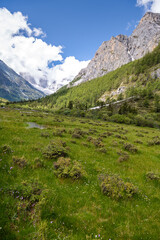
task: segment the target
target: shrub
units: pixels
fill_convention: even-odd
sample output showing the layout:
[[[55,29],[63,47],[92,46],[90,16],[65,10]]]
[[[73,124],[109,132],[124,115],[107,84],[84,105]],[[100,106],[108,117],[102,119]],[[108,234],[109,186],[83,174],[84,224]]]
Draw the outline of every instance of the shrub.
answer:
[[[137,141],[134,141],[134,143],[141,144],[143,144],[143,142],[139,140],[135,140]]]
[[[132,144],[128,143],[124,143],[124,149],[132,153],[137,153],[138,151],[137,147]]]
[[[77,133],[73,133],[72,136],[72,138],[75,138],[80,139],[81,137],[81,135]]]
[[[77,161],[73,161],[73,163],[70,158],[66,158],[60,157],[62,158],[59,158],[57,162],[54,163],[55,173],[57,177],[62,178],[70,178],[77,179],[81,178],[85,176],[85,171],[83,170],[81,165]]]
[[[120,151],[116,153],[121,156],[118,158],[118,162],[120,163],[128,160],[129,159],[129,155],[125,152]]]
[[[14,164],[20,167],[21,168],[23,168],[27,166],[27,162],[25,158],[23,157],[20,158],[20,157],[13,156],[13,160]]]
[[[94,145],[95,147],[99,148],[103,148],[104,146],[104,145],[101,140],[100,138],[96,139],[92,139],[92,141],[91,141]]]
[[[160,178],[160,174],[157,174],[152,172],[148,172],[146,175],[147,178],[151,180],[158,180],[159,182]]]
[[[8,145],[4,145],[0,148],[0,152],[2,152],[2,154],[11,154],[13,152],[10,146]]]
[[[108,196],[114,199],[117,199],[130,198],[137,194],[138,192],[137,188],[131,183],[127,182],[124,182],[119,176],[112,174],[107,174],[99,177],[100,182],[100,186],[103,194]]]
[[[157,135],[157,137],[153,138],[153,140],[149,141],[148,144],[150,146],[156,145],[160,145],[160,139]]]
[[[98,151],[103,153],[107,153],[107,152],[106,148],[102,147],[98,149]]]
[[[65,147],[63,142],[59,141],[55,142],[56,141],[52,141],[46,148],[43,152],[43,156],[47,159],[55,159],[62,156],[64,157],[68,155],[67,153],[67,149]]]
[[[129,155],[122,155],[124,156],[120,156],[118,159],[119,164],[120,163],[128,160],[129,159]]]
[[[64,133],[59,129],[58,129],[53,132],[53,136],[57,136],[62,137],[62,133]]]
[[[82,145],[86,147],[89,147],[89,144],[85,143],[87,142],[82,142]]]
[[[110,120],[117,123],[121,123],[130,124],[132,121],[130,118],[124,115],[116,114],[114,114],[114,115],[110,117]]]
[[[45,137],[46,138],[50,137],[50,134],[46,132],[42,132],[41,135],[41,137]]]
[[[87,141],[90,142],[94,139],[93,138],[92,136],[88,136]]]

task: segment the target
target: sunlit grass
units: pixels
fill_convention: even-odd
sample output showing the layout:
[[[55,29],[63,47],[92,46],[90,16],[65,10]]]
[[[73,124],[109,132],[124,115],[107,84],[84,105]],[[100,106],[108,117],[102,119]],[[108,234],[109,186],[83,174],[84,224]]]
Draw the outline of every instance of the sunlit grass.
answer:
[[[68,117],[56,116],[50,113],[45,115],[41,112],[22,113],[18,110],[0,109],[0,147],[7,144],[14,152],[10,154],[0,153],[0,167],[1,173],[0,186],[1,190],[0,225],[0,234],[3,239],[66,239],[72,240],[93,239],[114,239],[118,240],[141,239],[159,239],[160,233],[159,209],[160,193],[159,182],[146,179],[146,173],[151,172],[158,173],[160,168],[160,150],[158,145],[148,146],[148,142],[154,137],[160,135],[157,129],[146,128],[89,120],[75,119]],[[86,177],[78,180],[57,178],[54,173],[54,168],[53,164],[57,159],[45,159],[43,156],[43,150],[53,141],[61,140],[66,143],[68,150],[68,154],[71,159],[79,162],[87,174]],[[126,182],[132,182],[138,189],[138,195],[130,199],[122,199],[116,200],[102,194],[99,183],[98,176],[106,173],[113,174],[117,174]],[[32,185],[33,180],[38,183],[42,191],[38,196],[38,201],[35,201],[35,196],[33,193],[32,199],[21,199],[12,195],[10,192],[17,187],[23,187],[27,182],[28,192]],[[89,135],[97,139],[101,133],[110,132],[114,134],[101,139],[107,151],[106,153],[100,152],[98,148],[91,142],[86,141]],[[124,143],[132,143],[138,149],[137,153],[126,152],[129,154],[129,159],[124,162],[118,162],[119,155],[116,153],[124,150]],[[76,127],[84,131],[89,133],[78,139],[72,138],[72,133]],[[25,167],[20,167],[13,162],[13,156],[19,158],[24,157],[27,163]],[[43,130],[36,128],[27,129],[27,123],[32,121],[47,127]],[[66,132],[62,133],[62,137],[53,135],[54,130],[65,128]],[[38,167],[35,163],[35,158],[39,158],[43,163],[43,167]],[[127,137],[127,141],[114,136],[118,134],[123,137]],[[137,137],[137,132],[142,133],[145,137]],[[137,140],[141,140],[143,144],[133,143]],[[45,137],[40,134],[47,132],[49,136]],[[97,132],[89,132],[89,129],[93,129]],[[25,207],[32,202],[33,206]],[[126,133],[122,132],[127,129]],[[24,191],[22,195],[26,195]]]

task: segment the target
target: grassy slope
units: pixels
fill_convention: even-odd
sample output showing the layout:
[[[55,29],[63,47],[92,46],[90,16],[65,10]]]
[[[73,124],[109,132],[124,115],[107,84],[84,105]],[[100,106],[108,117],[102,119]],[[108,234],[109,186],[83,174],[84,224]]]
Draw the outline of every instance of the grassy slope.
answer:
[[[58,92],[52,95],[46,97],[41,100],[37,103],[33,103],[33,106],[41,105],[42,107],[55,108],[60,108],[64,107],[68,105],[69,101],[78,102],[86,104],[86,103],[90,106],[94,106],[99,98],[107,91],[111,91],[118,88],[122,82],[128,84],[128,86],[132,85],[137,83],[138,86],[145,86],[147,81],[150,76],[150,72],[152,72],[154,68],[159,67],[160,61],[160,44],[153,52],[148,54],[141,59],[135,61],[123,66],[115,71],[111,72],[104,76],[81,84],[78,86],[68,89],[65,87],[61,88]],[[156,82],[151,81],[151,83],[153,90],[160,90],[160,81],[154,81]]]
[[[0,103],[5,103],[9,101],[5,99],[0,97]]]
[[[73,240],[92,239],[137,240],[141,239],[146,240],[158,240],[160,235],[159,214],[160,190],[159,183],[153,180],[146,180],[145,174],[149,171],[157,172],[160,167],[160,153],[159,146],[148,146],[147,142],[155,136],[159,135],[159,130],[114,124],[114,123],[99,122],[91,120],[84,120],[58,116],[36,112],[30,113],[22,113],[18,111],[5,109],[0,109],[0,146],[7,144],[12,148],[13,152],[11,155],[1,153],[0,158],[0,186],[1,190],[0,199],[0,231],[1,239],[49,239],[66,239]],[[45,160],[42,155],[43,150],[52,139],[61,139],[66,142],[69,147],[69,157],[74,160],[80,161],[82,165],[87,173],[87,178],[83,180],[74,181],[67,179],[58,179],[53,172],[53,160]],[[98,174],[109,172],[119,174],[125,181],[131,181],[140,190],[139,196],[132,199],[117,201],[103,195],[100,189],[98,181]],[[8,194],[8,190],[19,189],[24,181],[31,180],[36,179],[43,190],[38,203],[29,210],[27,210],[25,200]],[[103,139],[107,152],[105,154],[97,151],[93,144],[87,142],[87,135],[81,139],[75,139],[76,143],[70,142],[73,140],[69,131],[77,127],[87,131],[90,129],[96,129],[97,133],[90,135],[96,138],[101,133],[108,131],[113,132],[113,135]],[[120,131],[122,127],[129,132],[120,136],[127,136],[129,142],[137,146],[139,150],[137,154],[133,154],[129,153],[130,158],[127,162],[117,163],[118,156],[117,151],[123,149],[121,140],[115,136]],[[12,155],[27,158],[28,166],[22,169],[13,164]],[[46,126],[45,130],[35,129],[26,129],[26,123],[30,121],[35,121]],[[65,128],[68,132],[63,134],[61,138],[53,136],[53,130]],[[34,159],[38,157],[39,157],[45,165],[40,168],[34,168]],[[47,138],[41,136],[41,132],[46,132],[51,135]],[[135,144],[134,140],[142,140],[143,144]],[[90,145],[88,147],[83,145],[82,141]],[[142,138],[137,136],[138,132],[142,134]]]

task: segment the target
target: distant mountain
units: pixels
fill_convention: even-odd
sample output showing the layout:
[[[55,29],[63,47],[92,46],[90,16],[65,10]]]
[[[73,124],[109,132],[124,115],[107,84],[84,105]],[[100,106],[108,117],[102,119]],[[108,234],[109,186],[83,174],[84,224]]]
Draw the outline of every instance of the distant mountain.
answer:
[[[90,62],[86,68],[81,70],[79,74],[76,76],[74,80],[69,86],[75,86],[83,82],[105,75],[110,72],[122,66],[123,65],[135,60],[142,58],[145,54],[152,51],[157,46],[160,41],[160,13],[155,13],[147,12],[141,20],[136,28],[133,32],[131,36],[118,35],[117,37],[112,37],[110,41],[106,41],[102,43],[102,44],[96,53],[94,57]]]
[[[10,101],[16,101],[33,99],[37,99],[42,97],[46,95],[42,92],[33,87],[31,84],[13,70],[7,66],[4,62],[0,60],[0,97],[4,98]]]

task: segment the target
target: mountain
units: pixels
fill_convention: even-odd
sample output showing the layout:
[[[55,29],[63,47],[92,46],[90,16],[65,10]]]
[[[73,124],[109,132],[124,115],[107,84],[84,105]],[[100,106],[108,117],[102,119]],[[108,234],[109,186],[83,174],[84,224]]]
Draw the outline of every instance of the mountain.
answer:
[[[106,41],[102,43],[102,44],[96,53],[94,57],[90,62],[86,68],[81,70],[79,74],[76,76],[74,80],[69,86],[75,86],[83,82],[105,75],[110,72],[122,66],[123,65],[135,60],[142,58],[145,54],[152,51],[157,46],[160,41],[160,13],[155,13],[147,12],[141,20],[136,28],[133,32],[131,36],[119,35],[115,37],[112,37],[110,41]]]
[[[31,84],[19,75],[13,70],[7,66],[4,62],[0,60],[0,97],[4,98],[10,101],[16,101],[33,99],[37,99],[43,97],[45,94],[42,92],[33,87]]]

